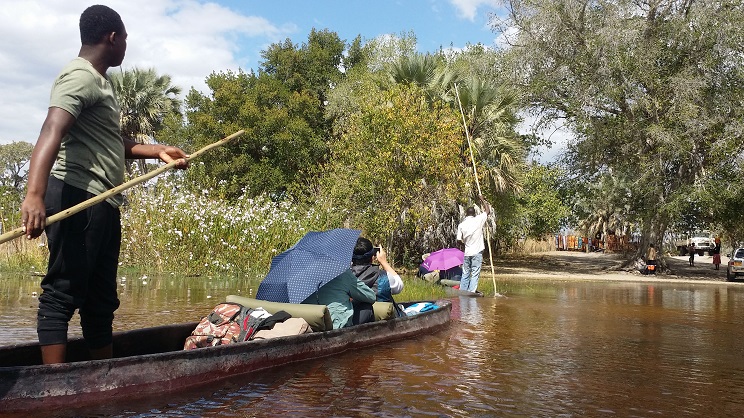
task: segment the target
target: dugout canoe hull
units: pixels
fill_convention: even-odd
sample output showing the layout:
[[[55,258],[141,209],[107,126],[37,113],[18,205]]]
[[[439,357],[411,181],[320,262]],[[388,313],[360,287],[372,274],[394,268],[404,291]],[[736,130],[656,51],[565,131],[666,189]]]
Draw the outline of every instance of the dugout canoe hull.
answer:
[[[453,288],[454,287],[445,286],[445,293],[449,296],[454,296],[477,297],[484,297],[484,293],[474,292],[465,291]]]
[[[47,411],[72,406],[79,407],[92,406],[113,401],[150,397],[211,384],[221,380],[294,362],[330,356],[344,352],[430,333],[449,324],[451,305],[449,301],[439,299],[437,309],[414,316],[378,322],[336,330],[183,351],[184,340],[195,329],[196,323],[162,326],[114,333],[114,359],[86,361],[87,350],[82,339],[71,339],[68,345],[68,364],[41,365],[39,344],[28,344],[0,347],[0,411],[11,412]]]

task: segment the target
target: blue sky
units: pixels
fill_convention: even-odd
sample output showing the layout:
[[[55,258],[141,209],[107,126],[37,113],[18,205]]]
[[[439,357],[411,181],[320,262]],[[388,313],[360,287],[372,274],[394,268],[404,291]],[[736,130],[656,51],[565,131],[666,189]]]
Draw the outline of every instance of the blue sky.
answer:
[[[169,74],[185,93],[192,87],[205,92],[204,78],[214,71],[257,68],[261,59],[259,53],[273,43],[290,39],[298,45],[306,41],[310,29],[330,29],[349,42],[359,35],[365,40],[413,31],[418,39],[418,51],[435,52],[441,47],[459,49],[471,44],[494,45],[496,36],[488,26],[489,14],[497,12],[498,0],[441,0],[305,1],[293,0],[271,1],[209,0],[110,0],[103,2],[121,13],[129,34],[128,49],[122,68],[155,68],[158,72]],[[59,70],[79,52],[78,18],[81,12],[95,2],[76,0],[4,0],[0,12],[0,107],[0,144],[18,140],[35,142],[46,112],[51,84]]]
[[[491,30],[488,24],[489,15],[498,11],[496,1],[449,1],[435,0],[401,1],[382,0],[372,1],[280,1],[282,7],[277,8],[273,2],[232,0],[221,3],[245,14],[262,16],[280,27],[296,26],[295,32],[298,36],[290,37],[296,43],[302,43],[312,28],[320,29],[327,28],[338,33],[342,39],[351,42],[357,35],[361,35],[363,40],[368,40],[384,34],[396,34],[412,31],[416,34],[418,41],[418,50],[422,52],[433,52],[441,48],[461,48],[468,44],[482,43],[486,45],[493,45],[496,36]]]

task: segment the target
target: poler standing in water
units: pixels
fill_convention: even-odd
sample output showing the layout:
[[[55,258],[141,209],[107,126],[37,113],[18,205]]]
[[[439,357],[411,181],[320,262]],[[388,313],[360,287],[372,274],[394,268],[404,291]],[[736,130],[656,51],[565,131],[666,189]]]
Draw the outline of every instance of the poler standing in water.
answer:
[[[169,146],[140,144],[120,136],[120,109],[111,83],[106,73],[109,68],[121,65],[127,49],[127,32],[119,14],[108,6],[96,5],[85,9],[79,20],[81,45],[78,56],[65,66],[53,84],[48,112],[32,154],[28,176],[27,193],[21,208],[23,228],[28,239],[36,238],[45,230],[47,235],[50,256],[46,275],[42,281],[37,318],[37,330],[44,364],[65,362],[68,324],[75,311],[79,311],[82,330],[92,359],[112,358],[112,333],[114,312],[119,306],[116,281],[121,235],[119,206],[124,202],[120,194],[46,227],[46,218],[103,193],[123,183],[126,158],[141,159],[158,158],[167,163],[187,157],[181,149]],[[185,159],[179,168],[186,168]]]

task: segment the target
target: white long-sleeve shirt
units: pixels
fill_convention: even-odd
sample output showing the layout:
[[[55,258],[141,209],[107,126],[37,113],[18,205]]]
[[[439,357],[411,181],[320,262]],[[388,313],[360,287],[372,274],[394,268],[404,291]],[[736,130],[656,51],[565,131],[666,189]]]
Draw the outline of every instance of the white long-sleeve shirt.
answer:
[[[391,294],[395,295],[401,293],[404,287],[404,283],[400,276],[396,273],[387,272],[387,275],[391,291]]]

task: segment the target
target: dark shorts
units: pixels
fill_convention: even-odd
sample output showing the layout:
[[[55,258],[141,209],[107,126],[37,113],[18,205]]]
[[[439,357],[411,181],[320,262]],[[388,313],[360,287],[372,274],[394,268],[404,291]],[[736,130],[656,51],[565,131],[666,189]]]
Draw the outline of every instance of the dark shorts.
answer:
[[[116,280],[121,237],[121,229],[119,209],[104,201],[49,226],[45,229],[50,253],[47,273],[41,283],[42,293],[39,298],[37,333],[41,345],[59,344],[67,342],[68,323],[75,311],[79,310],[83,335],[89,347],[93,349],[101,348],[111,343],[114,312],[119,306]],[[53,215],[93,197],[91,193],[68,185],[54,177],[50,177],[45,198],[47,217]]]

